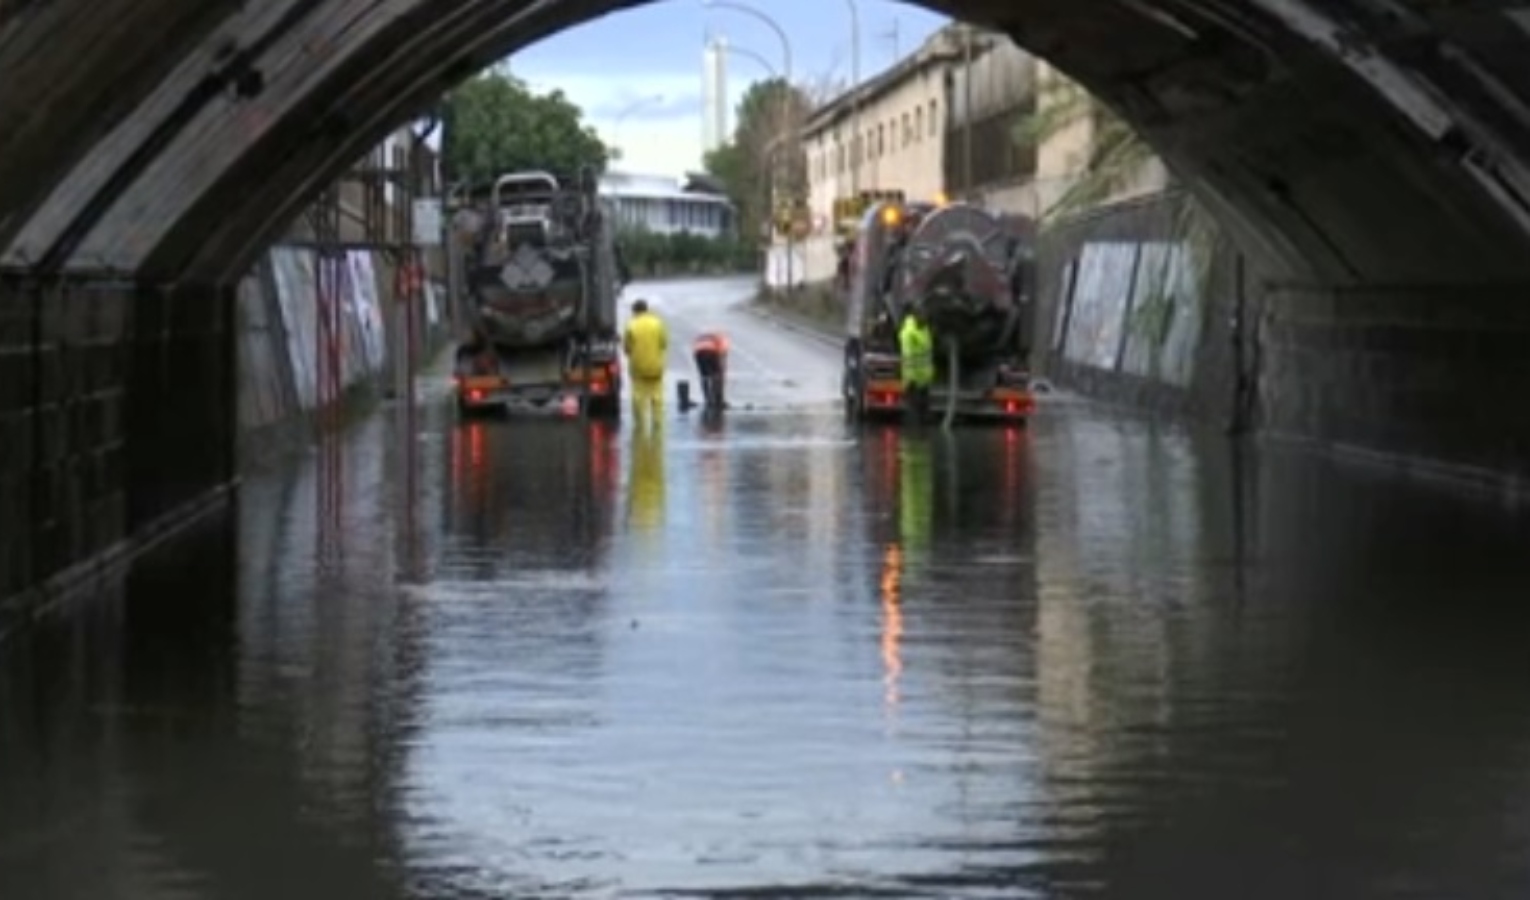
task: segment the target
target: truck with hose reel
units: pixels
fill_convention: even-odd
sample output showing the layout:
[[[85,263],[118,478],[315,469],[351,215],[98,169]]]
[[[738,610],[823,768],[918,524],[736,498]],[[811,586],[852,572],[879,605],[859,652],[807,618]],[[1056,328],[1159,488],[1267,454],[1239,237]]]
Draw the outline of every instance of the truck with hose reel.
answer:
[[[1034,226],[1028,219],[1001,216],[969,203],[935,204],[880,202],[867,209],[854,236],[847,304],[848,319],[842,382],[847,415],[856,420],[902,414],[906,408],[897,334],[909,309],[919,307],[934,339],[936,378],[930,389],[930,410],[943,414],[948,425],[959,417],[1023,423],[1036,409],[1028,365],[1033,283]]]
[[[571,188],[547,171],[526,171],[504,174],[466,212],[469,240],[464,267],[473,337],[457,347],[455,372],[458,409],[466,415],[487,411],[572,413],[605,418],[619,417],[622,385],[616,301],[626,275],[614,239],[612,218],[599,199],[594,174],[586,169]]]

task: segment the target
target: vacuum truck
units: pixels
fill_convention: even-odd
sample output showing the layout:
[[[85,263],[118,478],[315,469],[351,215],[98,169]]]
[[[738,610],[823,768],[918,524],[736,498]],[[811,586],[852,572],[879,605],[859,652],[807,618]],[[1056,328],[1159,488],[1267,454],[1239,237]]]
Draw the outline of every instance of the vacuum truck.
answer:
[[[908,309],[918,305],[934,339],[936,378],[930,390],[930,412],[947,416],[1024,422],[1035,409],[1028,368],[1031,317],[1033,224],[1024,218],[999,216],[975,205],[878,202],[868,207],[853,238],[847,305],[848,323],[844,352],[843,391],[847,415],[858,420],[889,414],[901,416],[905,408],[898,334]]]
[[[539,170],[505,174],[458,219],[466,222],[469,244],[464,268],[472,336],[457,348],[455,372],[458,409],[465,415],[486,411],[578,413],[607,419],[619,416],[621,386],[617,301],[625,274],[614,239],[611,217],[600,201],[593,172],[582,172],[575,187],[564,186],[554,175]]]

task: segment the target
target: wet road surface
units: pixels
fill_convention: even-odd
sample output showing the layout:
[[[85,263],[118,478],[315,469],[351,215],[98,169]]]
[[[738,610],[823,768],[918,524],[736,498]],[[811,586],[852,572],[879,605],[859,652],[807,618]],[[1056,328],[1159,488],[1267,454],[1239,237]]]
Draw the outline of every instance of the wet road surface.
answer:
[[[1530,528],[1512,513],[1320,459],[1267,449],[1255,453],[1081,404],[1052,403],[1028,432],[990,429],[919,435],[847,429],[836,412],[837,353],[722,307],[738,285],[651,285],[679,346],[699,327],[726,327],[738,348],[733,401],[756,408],[707,427],[672,410],[661,437],[572,422],[457,422],[443,401],[426,402],[417,421],[383,415],[289,471],[249,481],[238,513],[142,564],[115,594],[70,610],[0,647],[0,898],[974,897],[1523,897],[1530,889],[1530,579],[1522,562]]]

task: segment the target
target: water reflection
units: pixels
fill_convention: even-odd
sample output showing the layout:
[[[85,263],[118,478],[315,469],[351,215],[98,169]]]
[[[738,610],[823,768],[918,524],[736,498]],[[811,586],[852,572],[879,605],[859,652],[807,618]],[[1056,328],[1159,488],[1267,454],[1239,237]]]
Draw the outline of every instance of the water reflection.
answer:
[[[663,430],[640,429],[631,434],[631,465],[628,477],[628,525],[635,533],[653,535],[663,528],[666,508],[664,442]]]
[[[419,502],[441,533],[414,552],[396,540],[397,437],[364,429],[347,445],[341,469],[315,464],[243,488],[237,567],[226,523],[148,564],[101,601],[49,620],[0,652],[0,896],[122,898],[612,896],[837,896],[1511,897],[1530,888],[1530,721],[1522,694],[1530,629],[1527,521],[1294,455],[1242,452],[1171,429],[1076,411],[1050,417],[1031,432],[870,430],[847,442],[836,418],[738,416],[722,432],[678,427],[656,443],[581,424],[427,422]],[[423,555],[424,584],[397,584]]]
[[[602,566],[615,523],[620,472],[619,436],[609,422],[471,420],[447,425],[451,486],[443,505],[444,556],[441,563],[452,578],[492,579],[521,567],[589,569]]]

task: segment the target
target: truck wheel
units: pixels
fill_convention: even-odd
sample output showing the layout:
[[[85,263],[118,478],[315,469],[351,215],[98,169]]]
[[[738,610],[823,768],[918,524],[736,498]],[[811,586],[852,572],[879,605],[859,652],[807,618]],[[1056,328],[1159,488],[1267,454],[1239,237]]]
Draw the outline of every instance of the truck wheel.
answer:
[[[590,418],[614,421],[620,419],[620,398],[616,396],[593,397],[588,400],[588,411]]]
[[[842,394],[846,421],[858,422],[864,419],[864,395],[861,388],[858,358],[847,352],[842,372]]]

